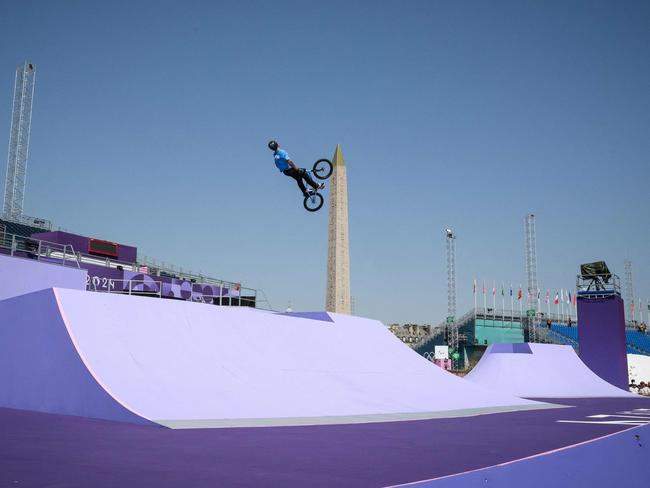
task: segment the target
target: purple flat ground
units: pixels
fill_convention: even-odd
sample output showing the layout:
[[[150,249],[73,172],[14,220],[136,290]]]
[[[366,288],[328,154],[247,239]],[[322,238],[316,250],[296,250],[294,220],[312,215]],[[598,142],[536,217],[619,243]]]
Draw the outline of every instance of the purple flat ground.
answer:
[[[627,429],[634,425],[581,423],[562,423],[557,420],[594,421],[587,416],[598,414],[615,414],[636,409],[650,409],[650,400],[642,398],[548,400],[574,407],[484,415],[472,417],[368,424],[314,426],[178,430],[0,408],[0,486],[33,487],[179,487],[251,486],[314,487],[379,487],[435,478],[490,466],[580,443]],[[626,418],[609,417],[601,420],[622,420]]]

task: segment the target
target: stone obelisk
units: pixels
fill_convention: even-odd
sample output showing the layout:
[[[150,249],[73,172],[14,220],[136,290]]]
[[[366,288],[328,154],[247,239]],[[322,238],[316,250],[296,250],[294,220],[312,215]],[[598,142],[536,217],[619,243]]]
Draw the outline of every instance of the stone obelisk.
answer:
[[[340,146],[337,145],[332,161],[334,169],[330,182],[330,200],[328,234],[328,253],[326,299],[326,310],[331,312],[347,314],[351,314],[349,259],[348,214],[348,200],[346,166]]]

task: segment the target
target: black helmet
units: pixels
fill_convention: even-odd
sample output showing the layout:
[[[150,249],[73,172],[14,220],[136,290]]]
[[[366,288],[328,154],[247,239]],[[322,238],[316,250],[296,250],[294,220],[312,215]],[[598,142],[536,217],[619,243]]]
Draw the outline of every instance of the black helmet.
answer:
[[[268,144],[268,147],[272,150],[277,150],[279,146],[277,142],[275,140],[271,140]]]

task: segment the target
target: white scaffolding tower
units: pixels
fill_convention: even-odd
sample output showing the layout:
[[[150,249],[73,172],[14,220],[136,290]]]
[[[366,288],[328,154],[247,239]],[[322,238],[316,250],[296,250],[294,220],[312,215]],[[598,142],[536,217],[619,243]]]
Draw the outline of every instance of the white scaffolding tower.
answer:
[[[538,322],[537,313],[538,304],[537,300],[539,291],[537,277],[536,239],[535,220],[534,214],[530,213],[525,218],[526,250],[527,293],[527,313],[526,322],[528,330],[528,338],[529,342],[538,342]]]
[[[446,229],[446,243],[447,265],[448,297],[448,314],[446,322],[446,326],[448,329],[448,344],[452,351],[452,369],[456,370],[459,369],[459,335],[458,324],[455,319],[456,313],[456,245],[455,247],[456,236],[451,229]]]
[[[626,324],[631,325],[633,320],[635,320],[634,305],[633,274],[632,276],[632,262],[627,258],[624,262],[625,284],[624,298],[625,304],[626,320]]]
[[[35,80],[35,68],[33,64],[26,62],[22,66],[18,67],[16,71],[9,145],[3,209],[3,217],[19,221],[23,220],[23,208],[30,133],[32,108]]]

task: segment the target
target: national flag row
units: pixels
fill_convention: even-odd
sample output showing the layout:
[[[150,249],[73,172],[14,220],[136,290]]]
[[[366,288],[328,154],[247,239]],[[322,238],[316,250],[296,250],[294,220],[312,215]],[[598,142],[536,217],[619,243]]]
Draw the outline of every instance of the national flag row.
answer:
[[[577,304],[577,296],[568,290],[560,289],[555,292],[554,298],[553,299],[550,290],[546,291],[544,300],[547,304],[551,299],[556,304],[565,303],[575,305]],[[500,294],[503,298],[507,295],[512,297],[516,296],[517,300],[522,300],[523,296],[523,289],[521,285],[517,288],[510,284],[509,290],[503,282],[500,290]],[[538,289],[532,293],[532,298],[541,301],[542,299],[542,290]],[[482,280],[482,294],[486,295],[488,291],[485,280]],[[497,286],[496,282],[493,282],[491,293],[495,297],[497,294]],[[478,288],[477,280],[474,278],[473,285],[473,292],[476,296]],[[531,293],[527,290],[527,298],[531,298]]]

